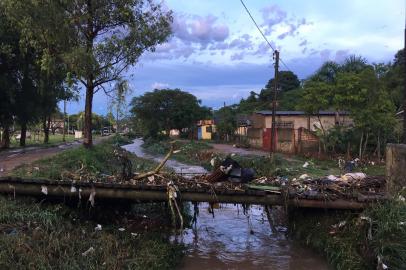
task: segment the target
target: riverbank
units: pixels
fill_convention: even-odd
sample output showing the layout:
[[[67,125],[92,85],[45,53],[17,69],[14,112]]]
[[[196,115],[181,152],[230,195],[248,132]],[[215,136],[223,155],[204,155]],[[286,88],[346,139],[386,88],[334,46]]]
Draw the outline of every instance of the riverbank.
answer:
[[[96,201],[95,207],[91,207],[89,202],[58,204],[44,202],[34,199],[0,196],[0,247],[0,269],[7,269],[69,269],[174,269],[183,256],[184,245],[170,242],[170,229],[171,223],[168,209],[162,204],[136,204],[128,205],[121,203],[113,204],[102,204]],[[17,168],[10,173],[17,176],[62,179],[68,173],[74,173],[87,178],[116,174],[121,172],[123,163],[117,157],[117,151],[116,144],[122,144],[131,142],[131,140],[113,138],[85,150],[82,146],[59,153],[52,157],[43,159]],[[155,162],[136,157],[127,152],[123,152],[120,156],[126,155],[133,165],[132,170],[139,172],[146,171],[156,166]]]
[[[298,240],[305,246],[309,247],[324,255],[332,266],[338,269],[378,269],[385,269],[385,265],[391,269],[404,269],[406,265],[406,202],[393,200],[382,204],[377,204],[361,212],[345,211],[330,211],[289,209],[289,235]],[[341,173],[337,164],[333,161],[310,160],[299,157],[289,157],[277,154],[274,162],[270,162],[269,158],[256,156],[237,156],[232,157],[239,162],[242,166],[254,168],[259,176],[278,176],[290,179],[306,174],[310,177],[319,177],[331,174],[337,175]],[[183,160],[192,164],[198,163],[208,166],[211,158],[216,155],[224,156],[224,154],[213,152],[209,144],[205,147],[196,147],[196,143],[183,141],[178,149],[193,149],[185,153],[181,150],[177,155]],[[383,166],[363,166],[359,170],[370,175],[383,174],[384,170]],[[167,143],[163,142],[158,145],[146,145],[149,151],[156,149],[165,149]],[[203,156],[197,148],[203,148],[205,160],[193,158]]]

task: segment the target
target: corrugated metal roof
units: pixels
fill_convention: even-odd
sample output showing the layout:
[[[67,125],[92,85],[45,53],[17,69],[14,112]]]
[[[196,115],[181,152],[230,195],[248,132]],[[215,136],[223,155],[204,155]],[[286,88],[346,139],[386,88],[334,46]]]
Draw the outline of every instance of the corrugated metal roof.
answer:
[[[306,115],[308,114],[303,111],[276,111],[275,114],[278,115]],[[255,112],[258,114],[265,115],[272,115],[272,111],[270,110],[261,110],[263,111],[259,111]],[[337,113],[334,111],[321,111],[320,110],[319,115],[334,115]],[[348,115],[348,112],[342,111],[340,111],[339,114],[342,115]]]

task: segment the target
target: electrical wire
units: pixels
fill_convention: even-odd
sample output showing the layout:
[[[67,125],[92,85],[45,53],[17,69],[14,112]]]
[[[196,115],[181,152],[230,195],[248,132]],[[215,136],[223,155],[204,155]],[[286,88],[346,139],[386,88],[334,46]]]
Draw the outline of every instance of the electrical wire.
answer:
[[[274,53],[276,49],[274,48],[263,32],[260,28],[257,23],[253,17],[251,13],[243,1],[244,0],[240,0],[240,1],[247,13],[251,19],[262,36],[266,42],[272,50]],[[288,71],[291,71],[284,61],[280,58],[280,61],[285,67]]]

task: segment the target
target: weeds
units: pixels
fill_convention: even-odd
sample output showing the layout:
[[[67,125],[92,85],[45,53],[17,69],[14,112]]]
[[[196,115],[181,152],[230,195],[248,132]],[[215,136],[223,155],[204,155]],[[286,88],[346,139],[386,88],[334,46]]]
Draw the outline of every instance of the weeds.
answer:
[[[381,204],[377,204],[367,209],[361,213],[345,211],[331,211],[327,212],[322,210],[297,210],[290,212],[290,227],[291,235],[298,239],[303,243],[325,254],[331,264],[337,269],[376,269],[378,255],[381,257],[383,262],[391,269],[405,269],[406,261],[406,226],[402,225],[406,219],[406,204],[399,202],[391,201]],[[372,238],[369,237],[369,231],[370,229]],[[371,219],[371,225],[367,220]]]

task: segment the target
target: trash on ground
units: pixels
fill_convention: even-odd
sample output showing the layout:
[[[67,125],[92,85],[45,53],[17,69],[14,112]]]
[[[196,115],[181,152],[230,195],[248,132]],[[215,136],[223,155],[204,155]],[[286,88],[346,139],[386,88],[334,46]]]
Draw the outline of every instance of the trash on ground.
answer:
[[[95,249],[92,247],[89,248],[89,249],[82,253],[82,257],[83,255],[84,257],[89,255],[90,254],[95,252]]]
[[[96,228],[95,226],[95,231],[101,231],[102,229],[102,225],[101,224],[97,224]]]

